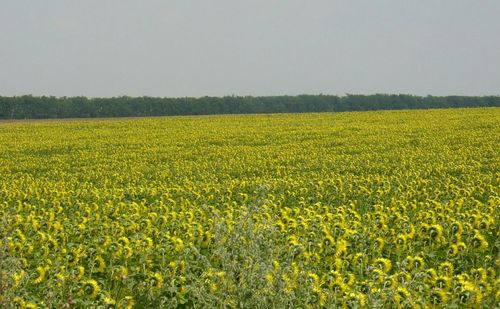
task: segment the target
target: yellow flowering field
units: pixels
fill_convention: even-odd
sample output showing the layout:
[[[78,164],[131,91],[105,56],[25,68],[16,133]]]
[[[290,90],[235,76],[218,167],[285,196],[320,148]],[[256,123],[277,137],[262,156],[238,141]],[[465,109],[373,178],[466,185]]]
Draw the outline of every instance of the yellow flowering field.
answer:
[[[500,123],[500,108],[363,112],[343,113],[255,115],[85,120],[2,122],[0,129],[0,308],[11,308],[342,308],[492,308],[499,305]]]

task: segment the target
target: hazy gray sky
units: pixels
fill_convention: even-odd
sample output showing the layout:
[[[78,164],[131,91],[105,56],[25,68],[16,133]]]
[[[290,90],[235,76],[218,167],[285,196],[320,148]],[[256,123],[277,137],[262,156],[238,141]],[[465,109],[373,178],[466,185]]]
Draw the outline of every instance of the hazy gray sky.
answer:
[[[367,0],[363,1],[305,0],[215,0],[211,1],[177,0],[74,0],[0,0],[0,95],[118,96],[123,95],[140,96],[269,95],[289,94],[404,93],[424,95],[500,95],[500,0]]]

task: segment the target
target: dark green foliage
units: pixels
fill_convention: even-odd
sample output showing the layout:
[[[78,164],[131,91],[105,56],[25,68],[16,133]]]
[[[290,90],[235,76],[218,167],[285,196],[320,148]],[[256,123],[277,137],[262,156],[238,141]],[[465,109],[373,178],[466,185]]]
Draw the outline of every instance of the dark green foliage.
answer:
[[[107,98],[65,97],[35,97],[30,95],[10,97],[0,97],[0,119],[29,119],[62,118],[126,117],[148,116],[185,115],[240,114],[267,113],[291,113],[314,112],[353,111],[399,109],[416,109],[466,107],[500,107],[500,96],[469,97],[463,96],[450,96],[446,97],[376,94],[374,95],[348,95],[343,97],[328,95],[270,96],[266,97],[238,96],[187,98],[126,97],[128,96]]]

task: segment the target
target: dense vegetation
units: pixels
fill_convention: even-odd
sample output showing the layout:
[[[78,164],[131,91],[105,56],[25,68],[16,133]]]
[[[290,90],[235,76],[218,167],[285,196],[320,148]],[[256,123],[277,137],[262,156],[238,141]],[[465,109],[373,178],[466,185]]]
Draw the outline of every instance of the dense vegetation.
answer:
[[[0,119],[28,119],[61,118],[124,117],[143,116],[188,115],[232,114],[275,113],[329,112],[401,109],[417,109],[463,107],[500,107],[500,96],[472,97],[457,96],[439,97],[431,96],[423,97],[408,95],[394,95],[378,94],[376,95],[348,95],[343,97],[328,95],[303,95],[297,96],[247,97],[230,96],[220,97],[184,98],[124,97],[104,98],[69,97],[36,97],[30,96],[0,97]]]
[[[500,301],[499,265],[500,169],[500,108],[341,113],[260,115],[23,122],[0,122],[0,307],[5,308],[330,308],[494,308]]]

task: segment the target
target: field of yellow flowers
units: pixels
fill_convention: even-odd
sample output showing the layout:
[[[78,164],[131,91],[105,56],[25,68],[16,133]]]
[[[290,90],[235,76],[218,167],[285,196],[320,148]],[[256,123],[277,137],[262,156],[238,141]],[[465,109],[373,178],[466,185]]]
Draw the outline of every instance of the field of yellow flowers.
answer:
[[[0,308],[162,308],[442,308],[492,308],[499,305],[500,129],[500,108],[463,109],[276,115],[206,116],[135,119],[0,122]]]

